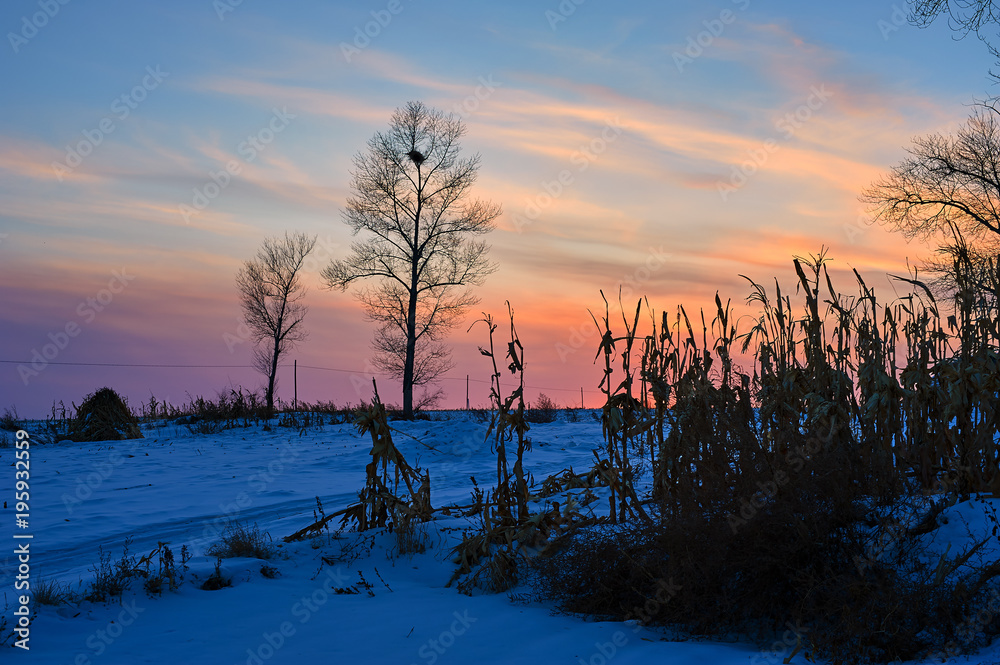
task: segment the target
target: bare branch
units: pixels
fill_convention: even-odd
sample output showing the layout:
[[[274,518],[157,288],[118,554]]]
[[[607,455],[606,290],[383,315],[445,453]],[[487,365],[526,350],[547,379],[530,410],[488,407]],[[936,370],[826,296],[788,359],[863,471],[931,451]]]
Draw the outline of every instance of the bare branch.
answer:
[[[967,122],[953,135],[934,134],[914,139],[908,157],[862,194],[861,199],[867,206],[872,219],[902,233],[908,238],[935,239],[939,242],[938,258],[926,261],[922,268],[936,276],[933,285],[938,294],[951,295],[959,281],[967,283],[978,272],[988,272],[989,261],[997,256],[1000,249],[1000,112],[995,104],[979,104]],[[966,274],[959,280],[958,265]]]
[[[973,33],[984,43],[993,57],[1000,61],[1000,51],[997,44],[997,26],[1000,22],[1000,3],[995,3],[991,0],[910,0],[909,23],[922,28],[931,25],[939,16],[946,15],[949,27],[963,38]],[[997,80],[997,75],[991,72],[991,76]]]

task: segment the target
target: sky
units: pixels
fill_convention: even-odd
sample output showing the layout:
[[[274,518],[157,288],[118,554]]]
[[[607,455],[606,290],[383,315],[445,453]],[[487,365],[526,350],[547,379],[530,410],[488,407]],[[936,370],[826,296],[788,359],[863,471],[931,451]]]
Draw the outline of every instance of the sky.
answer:
[[[450,335],[456,366],[442,382],[448,408],[464,407],[467,375],[472,406],[487,404],[490,365],[477,348],[488,343],[483,312],[506,324],[508,301],[525,351],[527,398],[544,393],[562,405],[598,405],[597,331],[590,312],[603,313],[602,290],[615,305],[620,290],[628,311],[644,295],[653,311],[711,308],[716,293],[742,307],[752,280],[794,286],[793,258],[828,248],[837,285],[852,289],[846,271],[856,267],[883,298],[894,294],[886,273],[901,274],[932,249],[867,222],[859,194],[901,159],[914,136],[952,131],[968,117],[971,104],[995,93],[987,48],[974,38],[958,40],[942,19],[925,30],[906,25],[904,2],[603,2],[599,0],[487,3],[386,0],[351,2],[228,0],[129,1],[7,0],[0,10],[0,287],[0,409],[15,407],[21,417],[44,417],[61,400],[67,407],[106,384],[127,396],[133,407],[152,398],[180,405],[191,397],[262,385],[241,318],[234,276],[265,238],[299,230],[319,239],[305,269],[308,337],[285,360],[298,362],[298,399],[355,404],[370,397],[370,342],[374,328],[350,292],[330,291],[319,277],[323,266],[348,254],[353,238],[343,219],[353,157],[411,99],[459,116],[467,126],[462,152],[482,157],[473,196],[500,204],[504,212],[488,239],[499,268],[476,293],[482,300]],[[280,369],[278,397],[291,402],[295,379],[291,366]],[[399,384],[379,376],[384,401],[401,404]]]

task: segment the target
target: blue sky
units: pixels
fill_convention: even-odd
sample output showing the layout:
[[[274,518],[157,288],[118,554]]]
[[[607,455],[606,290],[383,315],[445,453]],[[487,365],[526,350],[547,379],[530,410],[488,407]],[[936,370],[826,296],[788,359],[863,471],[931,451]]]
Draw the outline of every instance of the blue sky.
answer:
[[[457,366],[445,383],[449,406],[464,405],[464,375],[484,381],[489,370],[477,351],[483,329],[465,330],[482,310],[501,316],[510,300],[527,350],[529,397],[545,392],[561,403],[574,403],[583,385],[596,406],[595,334],[588,310],[625,283],[657,309],[708,306],[716,290],[740,302],[748,290],[739,275],[790,280],[790,258],[828,246],[840,269],[857,268],[888,292],[884,272],[898,272],[930,250],[860,221],[859,191],[902,158],[912,136],[957,127],[973,101],[994,94],[988,50],[974,38],[957,41],[942,20],[924,31],[901,23],[904,3],[850,2],[580,3],[330,2],[25,2],[13,0],[0,7],[2,114],[0,121],[0,320],[6,364],[0,364],[0,408],[15,404],[22,415],[40,415],[55,400],[75,401],[107,383],[139,402],[152,394],[176,402],[234,385],[259,386],[253,370],[83,367],[20,363],[47,349],[52,362],[249,365],[249,343],[240,340],[234,273],[266,236],[302,230],[321,239],[308,271],[311,337],[292,354],[302,365],[350,371],[299,370],[300,398],[359,402],[372,329],[351,296],[322,289],[318,270],[348,251],[352,237],[341,219],[352,155],[389,122],[393,109],[414,98],[462,116],[468,128],[463,147],[483,157],[475,195],[502,204],[505,213],[490,238],[500,269],[479,292],[483,302],[452,335]],[[472,403],[485,403],[486,383],[473,384]],[[281,374],[281,397],[291,398],[291,374]],[[558,190],[553,183],[566,171],[569,184]],[[218,192],[198,210],[198,196]]]

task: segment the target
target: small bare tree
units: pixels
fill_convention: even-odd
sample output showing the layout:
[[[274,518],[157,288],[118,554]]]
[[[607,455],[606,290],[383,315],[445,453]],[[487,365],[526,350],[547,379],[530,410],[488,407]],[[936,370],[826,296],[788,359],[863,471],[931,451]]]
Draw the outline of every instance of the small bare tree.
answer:
[[[491,231],[501,210],[494,204],[468,198],[479,167],[479,155],[459,159],[459,140],[466,131],[460,119],[412,101],[394,113],[387,132],[378,132],[368,143],[368,151],[355,155],[352,176],[352,195],[347,201],[345,220],[355,235],[364,232],[365,237],[353,244],[351,256],[330,264],[322,274],[329,287],[344,290],[357,280],[374,280],[375,284],[360,289],[356,294],[371,321],[381,324],[374,338],[374,365],[402,380],[404,416],[413,416],[413,387],[433,383],[452,367],[449,348],[441,340],[459,321],[469,306],[478,303],[469,286],[480,285],[497,267],[487,259],[488,244],[476,238]]]
[[[300,280],[299,273],[305,259],[315,246],[316,238],[300,233],[290,235],[286,232],[283,238],[266,238],[254,258],[244,262],[237,274],[236,281],[245,320],[254,342],[253,365],[268,378],[266,401],[268,415],[273,414],[277,369],[281,356],[298,342],[306,339],[307,334],[302,324],[307,308],[301,301],[307,290]]]
[[[989,270],[988,261],[1000,253],[1000,111],[995,104],[979,104],[965,124],[953,135],[934,134],[914,139],[909,156],[864,192],[861,197],[873,219],[903,233],[905,237],[924,240],[937,239],[939,243],[938,258],[927,261],[925,268],[939,277],[938,284],[944,292],[952,290],[957,282],[955,257],[962,256],[962,262],[973,274],[964,276],[976,280],[975,273]]]

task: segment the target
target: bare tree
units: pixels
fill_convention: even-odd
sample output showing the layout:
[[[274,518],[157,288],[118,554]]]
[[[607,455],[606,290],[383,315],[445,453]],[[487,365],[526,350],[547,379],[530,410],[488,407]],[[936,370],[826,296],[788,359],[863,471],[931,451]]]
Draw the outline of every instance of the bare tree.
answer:
[[[459,141],[466,131],[461,119],[411,101],[394,113],[388,131],[376,133],[368,142],[368,150],[355,156],[352,174],[352,195],[347,202],[344,219],[355,235],[364,232],[364,238],[353,243],[350,256],[330,264],[322,273],[329,287],[344,290],[357,280],[371,280],[375,283],[355,292],[370,320],[382,324],[375,336],[373,365],[402,379],[404,416],[413,416],[413,386],[431,384],[451,367],[450,352],[441,340],[477,300],[469,287],[481,284],[497,267],[487,259],[488,245],[477,238],[490,232],[501,211],[498,205],[468,198],[480,164],[479,154],[461,160]]]
[[[281,356],[298,342],[306,339],[307,334],[302,324],[307,308],[301,301],[307,291],[298,276],[305,259],[315,246],[316,238],[300,233],[290,235],[286,232],[283,238],[266,238],[254,258],[244,262],[237,274],[236,281],[245,320],[254,342],[253,361],[255,367],[268,377],[266,403],[269,415],[273,413],[277,370]]]
[[[955,31],[961,33],[962,37],[974,34],[986,45],[992,56],[1000,62],[1000,52],[997,45],[1000,37],[997,33],[997,27],[1000,22],[1000,3],[995,3],[991,0],[910,0],[909,23],[921,27],[926,27],[935,21],[940,16],[946,16],[950,27]],[[998,74],[990,72],[994,79],[998,78]]]
[[[909,158],[904,160],[862,194],[861,198],[874,220],[903,233],[906,237],[924,240],[937,239],[939,243],[939,258],[928,261],[924,267],[940,277],[939,285],[945,292],[956,285],[955,258],[960,256],[973,272],[987,269],[987,261],[1000,252],[1000,112],[995,104],[979,104],[965,124],[953,135],[932,134],[914,139]]]

